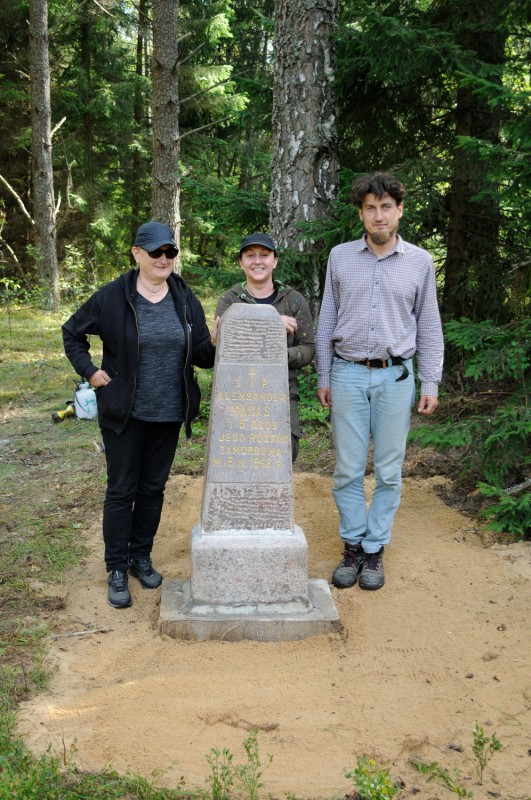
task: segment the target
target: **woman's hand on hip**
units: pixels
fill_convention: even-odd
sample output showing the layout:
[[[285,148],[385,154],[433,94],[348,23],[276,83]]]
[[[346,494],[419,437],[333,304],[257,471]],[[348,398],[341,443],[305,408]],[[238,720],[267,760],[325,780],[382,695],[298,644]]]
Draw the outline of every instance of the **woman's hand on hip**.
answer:
[[[99,369],[90,377],[89,382],[92,387],[97,388],[102,387],[108,384],[111,380],[108,374],[103,370]]]

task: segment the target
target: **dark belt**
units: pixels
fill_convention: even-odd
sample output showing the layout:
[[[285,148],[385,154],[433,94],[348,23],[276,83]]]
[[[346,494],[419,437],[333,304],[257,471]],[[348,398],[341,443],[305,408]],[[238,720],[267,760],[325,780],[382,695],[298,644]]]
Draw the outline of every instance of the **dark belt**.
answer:
[[[385,368],[389,366],[403,366],[402,374],[396,380],[396,382],[404,380],[408,377],[409,371],[404,364],[405,359],[401,357],[392,356],[386,359],[367,359],[359,361],[351,361],[350,363],[366,366],[368,368]],[[341,360],[350,361],[337,353],[334,354]]]
[[[369,368],[385,368],[391,365],[394,366],[398,366],[403,365],[405,358],[392,356],[386,359],[366,359],[359,361],[352,361],[351,363],[363,365]],[[336,352],[335,355],[342,360],[351,361],[343,357]]]
[[[402,357],[397,357],[393,356],[386,359],[367,359],[360,361],[352,362],[354,363],[363,365],[369,368],[385,368],[391,365],[394,366],[399,366],[403,364],[404,360]]]

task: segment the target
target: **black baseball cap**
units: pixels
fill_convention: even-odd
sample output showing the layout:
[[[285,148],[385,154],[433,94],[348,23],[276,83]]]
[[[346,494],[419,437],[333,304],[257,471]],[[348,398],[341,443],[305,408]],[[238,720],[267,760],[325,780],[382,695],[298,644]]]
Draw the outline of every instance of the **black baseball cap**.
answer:
[[[274,252],[277,255],[275,244],[269,235],[257,232],[250,234],[243,238],[240,247],[240,257],[242,252],[242,251],[248,247],[255,245],[259,245]]]
[[[178,250],[172,231],[168,225],[155,221],[151,221],[140,226],[137,231],[134,243],[134,246],[137,246],[149,252],[157,249],[164,245],[170,245]]]

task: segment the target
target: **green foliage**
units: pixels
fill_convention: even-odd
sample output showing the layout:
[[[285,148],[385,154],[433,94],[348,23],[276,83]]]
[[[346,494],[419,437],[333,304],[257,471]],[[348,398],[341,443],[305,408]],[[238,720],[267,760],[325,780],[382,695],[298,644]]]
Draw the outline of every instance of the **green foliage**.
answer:
[[[464,376],[475,381],[486,378],[496,381],[511,379],[524,382],[525,375],[531,364],[531,319],[527,318],[502,326],[496,325],[491,321],[476,322],[463,318],[464,319],[448,322],[445,326],[445,340],[466,356],[466,362]]]
[[[509,533],[518,539],[525,535],[529,536],[531,516],[531,495],[529,491],[513,496],[496,487],[481,482],[477,485],[484,496],[493,500],[493,504],[482,510],[481,515],[489,520],[488,529],[498,533]]]
[[[501,749],[502,745],[494,732],[490,738],[486,736],[483,728],[475,721],[473,731],[473,746],[472,744],[473,759],[479,784],[482,785],[484,772],[487,765],[493,755]]]
[[[301,421],[304,425],[315,425],[320,426],[325,425],[326,429],[330,430],[329,417],[329,409],[322,408],[316,398],[317,386],[317,373],[311,365],[300,370],[298,377],[298,385],[300,401],[299,404],[299,413]]]
[[[0,305],[7,306],[14,302],[22,303],[28,301],[28,292],[22,285],[20,281],[5,276],[0,278]]]
[[[491,413],[466,415],[460,410],[458,415],[442,422],[420,427],[410,433],[410,438],[424,446],[431,445],[441,449],[462,448],[462,471],[478,475],[478,488],[485,497],[495,501],[481,513],[490,520],[488,528],[499,533],[506,532],[518,538],[530,534],[530,493],[510,495],[505,487],[507,481],[517,484],[526,480],[530,463],[529,444],[531,429],[531,409],[528,402],[529,392],[529,372],[531,360],[531,322],[527,319],[499,327],[488,321],[477,323],[465,319],[446,324],[445,331],[447,340],[462,357],[465,385],[487,380],[495,382],[493,397],[500,390],[500,403]]]
[[[50,54],[53,123],[63,120],[52,141],[56,195],[61,194],[57,223],[59,260],[66,259],[63,286],[65,299],[88,292],[92,286],[115,276],[129,249],[133,230],[150,216],[152,45],[149,2],[144,20],[138,20],[139,8],[129,1],[108,3],[104,10],[94,3],[88,10],[75,0],[49,0]],[[180,5],[178,92],[180,109],[181,169],[183,176],[181,249],[186,261],[206,267],[230,266],[242,229],[267,225],[268,211],[271,97],[272,75],[270,53],[272,4],[265,0],[235,4],[230,0],[184,0]],[[0,171],[31,211],[32,192],[27,161],[30,137],[28,61],[27,4],[10,1],[0,9],[0,100],[6,113],[0,123]],[[19,263],[0,252],[7,276],[28,292],[36,278],[36,270],[24,260],[26,242],[32,235],[14,197],[3,185],[0,194],[5,203],[5,236]],[[74,247],[78,255],[75,276],[72,255],[64,251],[67,244]]]
[[[210,752],[206,757],[207,762],[210,768],[210,773],[207,778],[206,782],[210,787],[209,797],[213,800],[230,800],[232,787],[234,782],[233,765],[233,754],[225,747],[221,752],[216,748],[212,748]]]
[[[339,197],[320,223],[300,228],[322,248],[317,263],[294,252],[280,262],[286,279],[311,297],[317,293],[314,279],[316,266],[322,279],[329,248],[360,233],[359,219],[348,198],[351,177],[370,169],[392,169],[406,182],[408,193],[401,233],[433,254],[444,288],[456,279],[474,318],[508,319],[526,312],[530,248],[531,117],[529,113],[529,22],[525,3],[482,5],[481,0],[458,3],[382,3],[377,0],[347,0],[340,5],[335,88],[337,92],[341,172]],[[56,195],[62,194],[57,220],[59,259],[64,262],[62,288],[65,298],[83,295],[124,268],[133,229],[150,216],[152,42],[149,19],[138,20],[139,7],[129,0],[87,6],[74,0],[49,0],[50,54],[53,125],[65,118],[52,139]],[[225,288],[232,276],[239,238],[252,229],[267,230],[269,215],[274,19],[273,0],[214,0],[183,0],[180,5],[179,95],[182,187],[181,201],[183,270],[201,284]],[[0,8],[0,102],[5,113],[0,121],[0,171],[31,211],[32,190],[27,155],[31,143],[28,62],[27,3],[10,0]],[[2,234],[19,261],[0,251],[11,300],[32,297],[37,274],[25,247],[32,233],[13,194],[0,186],[6,221]],[[450,206],[457,159],[471,164],[479,181],[469,189],[462,211],[488,228],[485,237],[467,229],[470,247],[460,249],[455,279],[443,281],[450,223],[463,220]],[[481,129],[462,130],[463,117],[487,121]],[[463,114],[463,92],[481,113]],[[374,98],[387,112],[384,126],[375,115]],[[475,258],[480,240],[489,258]]]
[[[65,248],[66,255],[61,267],[59,285],[62,300],[74,306],[78,306],[92,294],[97,288],[96,284],[91,280],[91,271],[90,267],[86,262],[83,253],[73,244],[68,244]]]
[[[531,409],[512,400],[494,411],[490,416],[478,415],[456,419],[451,418],[438,424],[422,426],[411,432],[410,439],[424,446],[433,446],[443,451],[452,448],[463,448],[462,459],[462,467],[465,472],[477,471],[493,486],[501,486],[507,478],[516,471],[523,471],[528,460],[528,440],[531,427]]]
[[[59,761],[48,753],[37,759],[32,759],[28,753],[22,760],[23,763],[6,763],[2,771],[0,786],[0,800],[16,797],[22,797],[26,800],[57,800],[60,796],[59,791],[60,781]]]
[[[182,181],[183,197],[187,197],[188,205],[183,210],[183,226],[188,242],[185,254],[187,275],[192,269],[205,286],[223,289],[232,284],[240,271],[237,260],[241,238],[248,232],[267,229],[268,219],[268,185],[261,179],[244,188],[237,185],[237,175],[232,180],[226,176],[215,175],[213,168],[206,163],[213,156],[210,152],[207,156],[202,156],[201,170],[207,174],[196,174],[197,168],[192,175],[184,176]]]
[[[476,773],[478,784],[482,786],[485,769],[493,755],[501,749],[502,745],[494,732],[490,738],[485,733],[483,728],[475,720],[473,730],[472,755],[465,754],[474,765]],[[459,797],[464,798],[473,798],[473,792],[468,790],[460,781],[460,771],[455,767],[452,774],[437,762],[426,763],[412,758],[411,763],[418,771],[427,776],[428,781],[434,781],[448,789]]]
[[[448,789],[458,797],[463,798],[473,798],[473,792],[468,790],[460,783],[460,771],[455,767],[452,774],[437,762],[432,762],[428,765],[423,762],[414,762],[414,766],[423,774],[427,777],[428,782],[433,781]]]
[[[395,794],[397,790],[390,776],[389,770],[378,765],[375,760],[364,755],[357,758],[357,764],[356,768],[345,773],[346,777],[353,780],[358,791],[360,800],[391,800]]]
[[[260,789],[264,786],[261,780],[263,773],[262,766],[260,758],[258,740],[258,733],[257,729],[253,729],[243,743],[247,759],[245,762],[234,766],[234,773],[237,781],[245,797],[249,800],[258,800]],[[272,760],[272,755],[268,755],[268,765]]]
[[[260,758],[258,740],[258,731],[254,728],[243,742],[247,760],[240,764],[235,763],[233,754],[226,747],[221,751],[214,747],[206,757],[210,769],[210,773],[206,781],[210,788],[209,793],[204,795],[212,800],[229,800],[233,797],[242,797],[248,800],[258,800],[260,790],[263,786],[261,779],[263,772]],[[268,763],[272,762],[272,756],[268,755]],[[233,786],[238,790],[233,794]]]

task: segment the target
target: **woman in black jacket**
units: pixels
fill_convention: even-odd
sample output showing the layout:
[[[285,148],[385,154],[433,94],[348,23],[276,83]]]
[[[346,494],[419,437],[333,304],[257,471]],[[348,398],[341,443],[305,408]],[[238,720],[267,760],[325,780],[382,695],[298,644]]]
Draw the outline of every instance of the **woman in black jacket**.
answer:
[[[174,456],[181,426],[184,422],[187,437],[191,436],[191,424],[199,409],[200,393],[192,367],[213,367],[215,350],[200,302],[181,277],[173,272],[173,263],[178,252],[171,228],[153,220],[139,227],[132,252],[138,266],[98,290],[72,316],[62,327],[65,352],[77,373],[97,389],[98,417],[103,439],[107,464],[107,485],[103,514],[103,533],[108,581],[108,599],[111,606],[122,609],[132,604],[128,583],[128,572],[138,578],[143,587],[150,589],[160,586],[163,577],[152,566],[151,553],[162,510],[165,487]],[[89,335],[98,335],[104,344],[101,368],[92,363]]]

